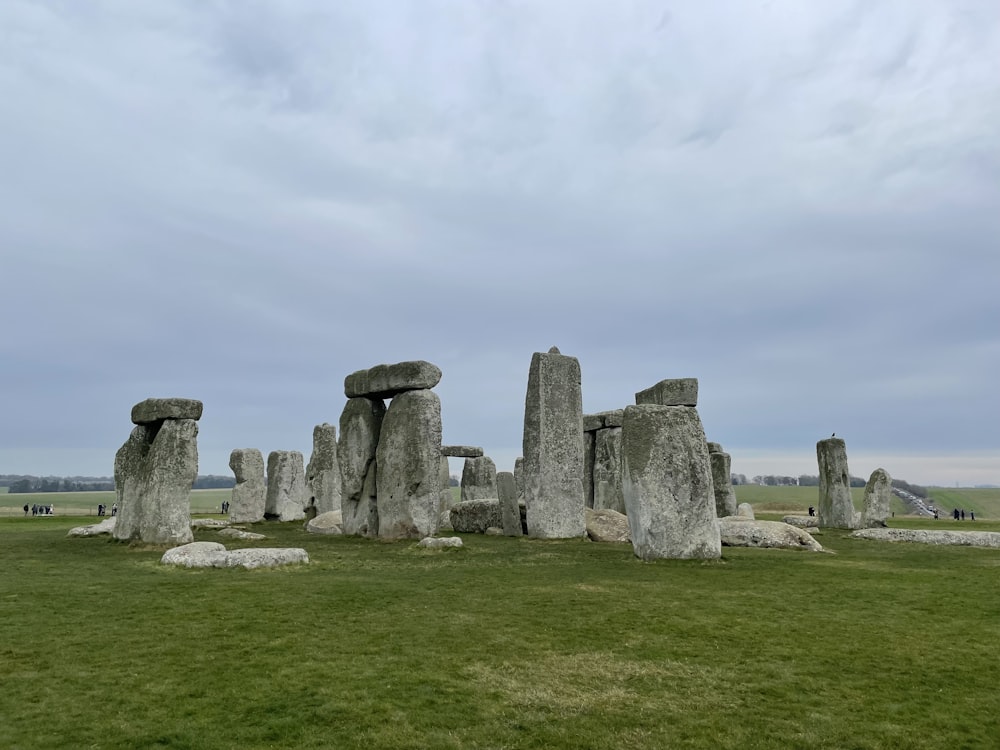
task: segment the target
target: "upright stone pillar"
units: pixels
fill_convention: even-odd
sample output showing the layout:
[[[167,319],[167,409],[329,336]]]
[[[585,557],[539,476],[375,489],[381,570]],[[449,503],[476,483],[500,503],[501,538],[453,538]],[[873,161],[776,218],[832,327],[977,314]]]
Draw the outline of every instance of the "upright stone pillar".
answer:
[[[495,465],[492,459],[486,456],[465,459],[461,481],[461,501],[497,498],[497,474]]]
[[[524,495],[524,457],[517,457],[515,460],[513,473],[518,494],[519,501],[523,501]]]
[[[720,446],[716,443],[709,443],[708,446],[711,452],[709,454],[711,465],[715,502],[716,513],[719,518],[735,515],[737,510],[737,499],[731,481],[731,458],[729,454],[722,451]],[[711,451],[712,447],[719,447],[719,451]]]
[[[342,498],[342,479],[338,457],[336,427],[326,423],[314,427],[313,436],[313,451],[306,472],[309,497],[307,504],[307,514],[313,516],[328,512],[341,510]]]
[[[595,434],[595,453],[593,474],[594,494],[594,510],[607,509],[622,513],[626,513],[622,485],[622,427],[600,429]]]
[[[230,507],[230,521],[234,523],[255,523],[263,520],[266,506],[266,492],[264,462],[261,452],[257,449],[234,449],[231,453],[229,464],[237,480],[232,492]]]
[[[819,472],[818,518],[820,527],[856,529],[860,524],[852,502],[850,486],[850,476],[848,466],[845,440],[832,437],[817,442],[817,453]]]
[[[344,534],[376,536],[378,529],[378,515],[376,499],[376,451],[386,410],[383,400],[364,397],[354,397],[347,401],[339,420],[340,434],[338,445],[338,455],[342,479],[342,514]]]
[[[503,532],[505,536],[522,536],[523,532],[519,501],[514,475],[510,472],[498,472],[497,477],[497,488]]]
[[[524,465],[524,490],[529,536],[545,539],[582,537],[586,532],[584,515],[582,395],[580,366],[576,358],[562,355],[554,346],[548,353],[534,353],[530,366],[526,396],[523,441]]]
[[[267,489],[265,509],[265,516],[284,522],[305,519],[305,508],[308,501],[308,495],[305,482],[304,459],[300,451],[273,451],[268,455],[267,468]]]
[[[595,500],[594,473],[595,463],[596,438],[597,430],[587,430],[585,421],[585,429],[583,433],[584,454],[583,473],[582,477],[584,492],[584,503],[586,508],[593,508]]]
[[[892,480],[889,474],[882,468],[877,468],[871,475],[866,485],[864,495],[864,509],[862,517],[862,524],[864,528],[874,528],[887,526],[887,520],[890,515],[890,503],[892,492]]]
[[[696,409],[678,406],[639,405],[626,407],[624,414],[622,440],[624,498],[635,555],[645,560],[661,558],[691,558],[708,559],[721,557],[721,543],[708,452],[703,428]]]
[[[439,513],[442,514],[450,510],[454,503],[451,490],[449,461],[447,455],[442,455],[440,461],[439,479],[440,489],[440,494]]]
[[[385,539],[419,538],[435,534],[439,527],[441,438],[442,432],[440,400],[432,390],[411,390],[396,395],[391,402],[384,419],[376,452],[377,480],[378,536]]]

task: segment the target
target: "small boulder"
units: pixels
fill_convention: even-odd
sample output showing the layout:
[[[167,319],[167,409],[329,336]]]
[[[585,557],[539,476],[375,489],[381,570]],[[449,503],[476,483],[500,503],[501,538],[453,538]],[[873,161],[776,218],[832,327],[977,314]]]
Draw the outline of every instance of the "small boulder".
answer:
[[[740,503],[737,507],[736,516],[742,518],[754,520],[755,516],[752,505],[749,503]]]
[[[824,551],[822,547],[808,532],[792,525],[774,521],[758,521],[737,516],[719,519],[720,537],[723,546],[800,549],[819,552]]]
[[[67,536],[74,537],[86,537],[113,533],[117,518],[113,516],[106,518],[101,522],[92,525],[72,528],[67,534]]]
[[[819,527],[818,518],[817,516],[799,515],[787,515],[782,518],[782,522],[801,528],[810,529],[817,528]]]
[[[199,518],[201,519],[192,519],[190,523],[192,528],[223,528],[229,526],[229,521],[219,519]]]
[[[172,548],[166,551],[161,559],[161,563],[190,568],[213,567],[226,567],[227,550],[223,544],[215,542],[192,542],[187,544]]]
[[[587,508],[585,512],[586,529],[588,537],[594,542],[631,543],[631,538],[627,515],[606,508],[596,510]]]
[[[219,529],[218,534],[225,537],[239,540],[250,541],[259,541],[267,538],[264,534],[256,533],[230,527]]]
[[[318,515],[305,523],[304,527],[307,532],[316,534],[337,535],[343,534],[342,521],[342,511],[330,511]]]
[[[226,567],[242,567],[248,569],[253,569],[265,567],[276,567],[289,564],[308,563],[309,559],[306,550],[299,548],[249,548],[229,551],[226,556]]]
[[[461,537],[424,537],[418,544],[419,547],[431,549],[452,548],[460,548],[464,546]]]

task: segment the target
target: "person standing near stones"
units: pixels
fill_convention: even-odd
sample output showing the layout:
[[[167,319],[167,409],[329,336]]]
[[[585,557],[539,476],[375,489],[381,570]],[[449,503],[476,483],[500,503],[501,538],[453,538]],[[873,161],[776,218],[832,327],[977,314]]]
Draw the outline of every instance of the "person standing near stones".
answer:
[[[975,517],[974,510],[972,510],[971,509],[970,514],[971,521],[975,521]]]
[[[815,507],[813,506],[809,506],[808,509],[808,514],[811,518],[815,516]]]
[[[961,520],[965,520],[965,510],[963,509],[962,508],[960,512]]]
[[[25,517],[27,517],[29,511],[29,507],[27,503],[23,507],[23,509]]]
[[[111,512],[112,517],[116,516],[118,511],[118,506],[115,502],[112,506],[112,514]]]

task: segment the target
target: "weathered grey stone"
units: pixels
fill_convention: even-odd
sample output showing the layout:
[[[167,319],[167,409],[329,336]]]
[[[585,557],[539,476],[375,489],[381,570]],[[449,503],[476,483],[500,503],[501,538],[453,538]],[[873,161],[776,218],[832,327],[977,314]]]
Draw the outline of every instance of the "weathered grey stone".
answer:
[[[894,542],[908,542],[939,545],[970,546],[992,548],[1000,548],[1000,532],[931,530],[921,530],[894,528],[868,528],[854,531],[850,537],[870,540]]]
[[[515,478],[515,482],[518,492],[518,496],[523,503],[524,497],[524,479],[523,475],[524,469],[524,461],[523,457],[517,457],[515,460],[513,473]]]
[[[305,480],[303,453],[296,451],[273,451],[268,455],[267,468],[267,490],[265,512],[265,517],[275,519],[283,522],[301,520],[305,518],[305,507],[308,501],[308,497]]]
[[[813,529],[818,528],[819,525],[817,516],[787,515],[782,518],[782,522],[787,524],[806,529]]]
[[[604,419],[598,414],[584,414],[582,418],[582,426],[585,433],[590,432],[594,432],[603,428],[604,426]]]
[[[724,453],[722,446],[716,442],[709,441],[707,444],[709,453]]]
[[[734,515],[737,511],[737,499],[731,483],[731,456],[727,453],[710,451],[709,455],[712,473],[716,512],[718,517]],[[709,448],[718,444],[709,443]]]
[[[698,380],[694,378],[683,378],[681,379],[669,379],[663,380],[651,387],[636,393],[635,397],[637,405],[650,404],[666,406],[684,406],[693,407],[697,406],[698,390]]]
[[[623,409],[618,409],[583,415],[583,428],[585,432],[590,432],[608,428],[621,427],[623,418]]]
[[[119,514],[114,533],[115,538],[128,541],[137,540],[150,544],[183,544],[192,540],[189,497],[198,469],[197,436],[198,424],[192,419],[168,419],[155,424],[137,426],[116,456],[116,483],[119,499]]]
[[[584,514],[582,400],[580,367],[578,359],[551,352],[546,354],[535,353],[530,364],[525,404],[523,443],[524,462],[523,477],[529,534],[534,537],[548,539],[581,537],[585,534]]]
[[[174,398],[149,398],[133,406],[131,414],[131,421],[138,425],[153,424],[168,419],[188,419],[198,421],[202,415],[203,405],[201,401],[192,399]]]
[[[582,481],[584,490],[584,504],[586,508],[594,508],[594,469],[596,438],[596,431],[585,431],[583,437],[584,456]]]
[[[646,560],[661,558],[717,558],[722,555],[706,441],[701,421],[696,409],[674,406],[638,405],[625,408],[622,438],[623,470],[623,488],[633,547],[636,556]]]
[[[595,444],[593,478],[594,490],[594,501],[593,506],[595,510],[606,509],[625,514],[625,507],[622,486],[622,459],[621,455],[622,439],[622,429],[618,427],[602,429],[595,434]]]
[[[821,527],[830,528],[855,529],[858,523],[851,496],[850,480],[845,443],[843,439],[833,437],[818,441],[816,448],[819,468],[819,487],[818,510],[819,523]]]
[[[439,478],[440,494],[439,513],[448,511],[454,503],[454,497],[451,490],[449,462],[447,457],[443,455],[440,460]]]
[[[441,414],[439,397],[431,390],[415,390],[401,393],[392,400],[383,422],[376,454],[377,476],[378,537],[385,539],[421,538],[435,534],[438,528],[440,500]]]
[[[342,477],[342,505],[344,534],[376,536],[378,527],[376,495],[376,454],[379,437],[386,410],[383,401],[359,397],[350,399],[346,404],[339,420],[340,434],[338,445],[338,454]]]
[[[230,521],[234,523],[255,523],[263,520],[266,506],[266,487],[264,473],[264,459],[259,449],[234,449],[231,453],[229,464],[235,475],[236,483],[232,492],[229,511]]]
[[[312,518],[308,519],[304,525],[304,529],[309,533],[331,535],[339,535],[343,534],[342,525],[342,511],[329,511]]]
[[[489,527],[504,527],[499,499],[479,499],[469,501],[459,502],[452,507],[450,512],[451,526],[457,533],[477,533],[484,534]]]
[[[345,378],[345,394],[347,398],[364,397],[379,399],[391,398],[406,391],[431,389],[441,381],[442,373],[438,367],[429,362],[417,360],[391,364],[381,364],[371,368],[354,372]]]
[[[252,548],[228,551],[222,544],[214,542],[193,542],[188,544],[167,550],[161,558],[161,563],[190,568],[198,568],[211,567],[220,568],[243,567],[249,569],[264,567],[272,567],[294,563],[308,563],[308,556],[305,550],[297,548]]]
[[[231,527],[226,527],[218,531],[219,536],[240,540],[249,541],[259,541],[267,538],[266,535]]]
[[[485,532],[485,535],[498,536],[503,535],[503,529],[498,527],[488,527]]]
[[[248,569],[254,569],[268,567],[276,567],[291,564],[304,564],[310,562],[306,550],[299,548],[246,548],[226,552],[225,567],[242,567]]]
[[[66,535],[70,537],[84,537],[95,536],[105,534],[112,534],[116,525],[117,517],[111,516],[106,518],[99,523],[80,527],[76,527],[70,530]]]
[[[459,548],[463,547],[463,540],[459,537],[424,537],[418,544],[419,547],[434,549],[451,548]]]
[[[226,559],[228,552],[223,544],[215,542],[193,542],[169,549],[161,557],[161,564],[167,564],[190,568],[213,567],[226,567]]]
[[[336,426],[324,423],[313,428],[313,451],[306,469],[306,478],[309,496],[306,506],[307,515],[311,513],[317,515],[341,510],[342,488],[342,480],[338,454]]]
[[[751,520],[755,520],[755,514],[752,505],[749,503],[743,502],[745,503],[739,503],[736,509],[736,517]]]
[[[609,509],[586,509],[585,514],[587,534],[591,540],[596,542],[627,543],[631,541],[628,519],[625,514]]]
[[[446,457],[467,458],[474,458],[483,456],[484,452],[482,447],[469,446],[463,445],[448,445],[442,447],[442,455]]]
[[[507,536],[521,536],[523,532],[522,520],[516,484],[513,473],[509,472],[499,472],[496,476],[499,506],[503,532]]]
[[[774,521],[761,521],[740,517],[719,519],[721,542],[724,546],[801,549],[820,552],[824,549],[809,533],[802,529],[792,525]]]
[[[464,501],[485,498],[498,498],[497,483],[497,474],[495,465],[491,457],[483,456],[474,458],[466,458],[464,463],[461,481],[461,500]]]
[[[871,475],[866,485],[864,495],[864,509],[862,517],[862,526],[866,528],[886,527],[890,512],[890,501],[892,493],[892,480],[888,473],[882,468],[877,468]]]
[[[438,531],[454,530],[451,525],[450,512],[450,506],[449,509],[441,512],[439,516],[439,524]]]
[[[202,519],[191,519],[190,524],[192,529],[207,528],[225,528],[229,526],[229,521],[217,519],[200,518]]]

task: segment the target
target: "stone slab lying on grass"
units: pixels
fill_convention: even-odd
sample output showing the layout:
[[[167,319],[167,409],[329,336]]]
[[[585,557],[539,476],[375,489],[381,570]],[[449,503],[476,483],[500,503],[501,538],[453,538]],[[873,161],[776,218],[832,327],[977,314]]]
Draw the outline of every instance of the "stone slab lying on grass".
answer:
[[[818,517],[805,515],[787,515],[782,518],[782,522],[801,528],[805,528],[810,529],[819,527]]]
[[[820,552],[824,551],[822,546],[807,532],[800,528],[785,523],[774,521],[760,521],[737,516],[718,519],[722,546],[798,549]]]
[[[926,530],[891,528],[870,528],[854,531],[850,536],[854,538],[895,542],[911,542],[938,545],[972,546],[990,548],[1000,548],[1000,532],[972,531]]]
[[[461,537],[424,537],[418,544],[418,546],[431,549],[450,548],[460,548],[464,546]]]
[[[230,527],[219,529],[218,535],[234,539],[248,541],[258,541],[268,538],[263,534],[252,532]]]
[[[74,537],[82,537],[95,536],[103,534],[111,534],[114,529],[116,521],[116,517],[109,517],[104,520],[96,524],[73,528],[67,534],[67,536]]]
[[[593,541],[598,542],[621,543],[630,543],[631,539],[627,515],[610,509],[594,509],[586,508],[585,517],[587,536]]]
[[[335,535],[339,535],[343,534],[342,520],[342,511],[330,511],[318,515],[305,523],[304,527],[307,532],[316,534]]]
[[[192,519],[190,524],[192,528],[224,528],[229,526],[229,522],[225,520],[215,519],[209,519],[204,518],[200,519]]]
[[[274,567],[287,564],[309,562],[305,549],[295,548],[256,548],[227,551],[224,545],[214,542],[194,542],[165,551],[160,563],[192,568],[215,567],[219,568],[234,567],[242,567],[250,569],[264,567]]]

